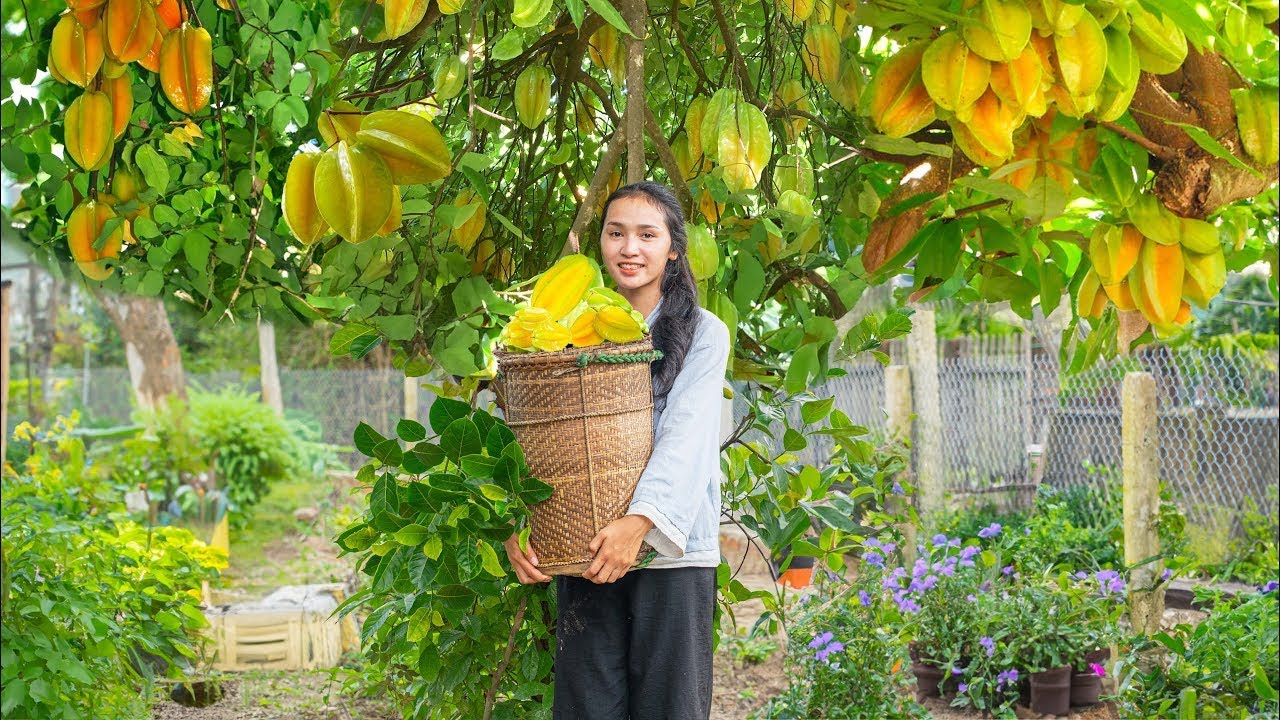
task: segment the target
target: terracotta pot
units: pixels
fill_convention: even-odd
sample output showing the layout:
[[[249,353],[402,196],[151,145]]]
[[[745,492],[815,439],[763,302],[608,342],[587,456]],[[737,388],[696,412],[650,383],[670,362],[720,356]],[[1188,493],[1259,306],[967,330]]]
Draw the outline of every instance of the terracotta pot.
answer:
[[[778,579],[779,584],[796,589],[800,589],[806,587],[811,584],[812,576],[812,567],[807,568],[791,568],[781,573]]]
[[[1030,675],[1030,706],[1033,712],[1057,715],[1067,715],[1070,709],[1072,670],[1070,666],[1066,665]]]
[[[1073,672],[1071,679],[1070,704],[1074,706],[1090,706],[1098,703],[1102,688],[1101,678],[1091,671]]]
[[[1085,666],[1080,670],[1087,670],[1089,664],[1100,664],[1104,665],[1111,659],[1111,652],[1110,648],[1101,648],[1087,653],[1084,657]]]
[[[944,675],[943,669],[923,662],[915,661],[912,665],[912,671],[917,683],[917,700],[922,700],[929,697],[940,697],[939,685]]]

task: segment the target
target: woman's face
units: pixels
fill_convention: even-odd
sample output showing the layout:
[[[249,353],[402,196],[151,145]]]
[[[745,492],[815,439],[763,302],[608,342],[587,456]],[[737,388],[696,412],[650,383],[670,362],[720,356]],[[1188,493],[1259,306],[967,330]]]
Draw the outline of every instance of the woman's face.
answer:
[[[610,204],[601,237],[602,257],[609,273],[622,291],[633,292],[652,285],[660,289],[667,262],[677,258],[663,213],[654,205],[642,197],[629,197],[616,200]]]

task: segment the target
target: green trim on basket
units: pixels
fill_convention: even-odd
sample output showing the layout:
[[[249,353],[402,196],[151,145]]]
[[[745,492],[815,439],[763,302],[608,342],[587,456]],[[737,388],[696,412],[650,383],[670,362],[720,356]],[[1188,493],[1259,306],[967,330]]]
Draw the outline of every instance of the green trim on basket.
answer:
[[[665,356],[661,350],[654,350],[646,353],[632,353],[612,354],[600,353],[596,354],[584,353],[578,356],[576,363],[577,367],[587,367],[591,362],[612,363],[626,363],[653,362],[661,359]]]

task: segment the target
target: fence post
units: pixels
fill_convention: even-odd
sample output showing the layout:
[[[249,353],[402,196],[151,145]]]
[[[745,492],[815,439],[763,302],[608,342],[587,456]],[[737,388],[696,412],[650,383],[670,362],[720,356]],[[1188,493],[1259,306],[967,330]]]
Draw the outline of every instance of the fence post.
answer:
[[[913,327],[908,337],[908,361],[912,391],[912,407],[915,413],[917,430],[914,434],[916,463],[915,474],[918,491],[918,511],[922,526],[928,527],[932,516],[945,510],[945,495],[941,438],[942,428],[938,366],[938,345],[935,310],[930,306],[918,306],[912,318]]]
[[[2,465],[6,456],[8,430],[7,425],[8,411],[10,348],[10,334],[11,280],[2,280],[0,284],[0,465]]]
[[[258,331],[260,362],[260,380],[263,402],[283,417],[284,411],[277,356],[274,326],[271,322],[258,319]]]
[[[902,365],[893,365],[885,368],[884,386],[885,390],[885,408],[887,415],[887,428],[891,441],[911,444],[911,417],[912,413],[910,369]],[[915,523],[905,522],[898,525],[903,539],[902,555],[904,566],[910,567],[915,563],[917,530]],[[887,510],[894,514],[901,514],[905,509],[905,503],[902,497],[894,496],[890,500]],[[910,466],[910,457],[908,453],[908,466]]]
[[[1159,631],[1164,609],[1164,587],[1158,586],[1164,561],[1158,560],[1133,567],[1161,553],[1156,524],[1159,510],[1158,413],[1156,384],[1152,374],[1144,372],[1128,372],[1123,380],[1122,419],[1123,508],[1124,519],[1125,564],[1132,568],[1129,573],[1131,625],[1135,630],[1149,635]]]
[[[403,418],[415,421],[419,420],[419,378],[405,376],[403,386]]]

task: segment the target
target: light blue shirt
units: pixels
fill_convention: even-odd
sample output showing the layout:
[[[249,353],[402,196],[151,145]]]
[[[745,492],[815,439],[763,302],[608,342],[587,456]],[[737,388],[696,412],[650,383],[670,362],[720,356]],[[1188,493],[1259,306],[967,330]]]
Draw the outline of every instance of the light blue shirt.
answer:
[[[654,404],[654,449],[637,485],[627,514],[643,515],[655,524],[644,538],[659,555],[647,568],[714,567],[720,564],[719,531],[721,511],[720,464],[721,418],[725,372],[730,349],[729,329],[715,314],[699,307],[698,322],[690,349],[665,401]],[[661,300],[645,320],[652,327],[662,307]]]

